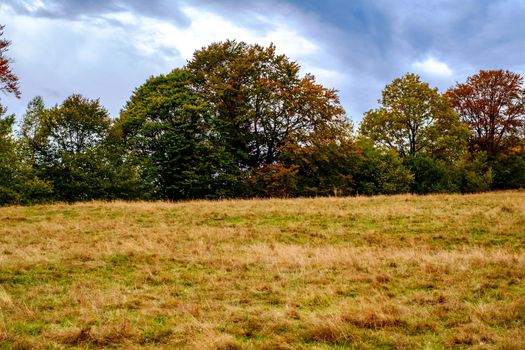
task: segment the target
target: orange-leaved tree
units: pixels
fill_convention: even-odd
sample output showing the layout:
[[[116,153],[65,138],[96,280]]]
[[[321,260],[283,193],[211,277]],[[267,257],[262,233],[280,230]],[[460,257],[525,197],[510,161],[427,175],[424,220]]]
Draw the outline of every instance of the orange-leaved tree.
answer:
[[[5,55],[11,43],[8,40],[2,39],[4,26],[0,24],[0,91],[7,93],[13,93],[16,97],[20,97],[19,83],[17,77],[11,70],[10,63],[13,61]]]
[[[446,94],[451,104],[464,122],[468,124],[471,130],[469,146],[471,152],[482,151],[486,152],[489,158],[494,159],[500,154],[509,152],[513,149],[522,147],[525,128],[525,90],[523,86],[523,76],[507,70],[482,70],[478,74],[468,77],[465,83],[459,83],[454,87],[448,90]]]
[[[194,88],[210,106],[220,138],[226,143],[228,149],[235,157],[236,162],[243,168],[252,169],[275,163],[279,158],[282,148],[290,143],[305,144],[311,141],[312,135],[346,126],[347,121],[336,90],[324,87],[316,82],[313,75],[300,76],[300,66],[285,55],[278,54],[274,45],[266,47],[229,40],[224,42],[215,43],[195,52],[185,68],[194,76]]]

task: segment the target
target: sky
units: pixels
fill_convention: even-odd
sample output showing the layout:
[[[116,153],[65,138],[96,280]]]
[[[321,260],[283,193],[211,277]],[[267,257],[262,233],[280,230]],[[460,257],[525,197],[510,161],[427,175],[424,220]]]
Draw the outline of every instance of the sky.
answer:
[[[525,73],[525,20],[525,0],[217,0],[0,0],[0,24],[5,24],[4,37],[12,42],[7,56],[13,58],[12,69],[20,80],[22,98],[18,100],[12,96],[0,94],[0,102],[19,118],[23,115],[28,101],[36,96],[42,96],[47,106],[58,104],[75,92],[90,98],[98,98],[115,118],[135,89],[151,76],[166,73],[185,64],[196,50],[215,42],[231,39],[265,45],[274,43],[278,51],[301,64],[303,74],[312,73],[323,86],[337,89],[348,116],[357,124],[365,111],[375,107],[385,85],[408,72],[417,73],[432,86],[443,91],[482,69],[507,69],[521,74]]]

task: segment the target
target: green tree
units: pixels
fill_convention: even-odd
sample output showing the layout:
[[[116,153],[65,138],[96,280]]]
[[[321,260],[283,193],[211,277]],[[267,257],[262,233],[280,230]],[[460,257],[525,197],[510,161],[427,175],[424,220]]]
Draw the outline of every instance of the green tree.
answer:
[[[460,156],[465,146],[468,133],[467,129],[459,121],[459,117],[453,110],[446,99],[436,89],[430,88],[428,84],[420,81],[419,76],[409,73],[401,78],[397,78],[383,90],[382,97],[379,101],[380,107],[366,113],[361,124],[360,130],[363,135],[369,138],[378,146],[396,150],[401,157],[422,155],[449,160],[454,160]]]
[[[0,205],[18,202],[17,198],[17,194],[12,185],[15,175],[12,165],[16,158],[14,150],[14,142],[12,138],[12,126],[14,122],[14,115],[5,116],[6,108],[0,105]]]
[[[255,169],[277,161],[283,148],[289,143],[303,144],[308,142],[312,134],[317,133],[324,129],[336,128],[345,123],[344,113],[335,90],[326,88],[315,82],[313,75],[299,76],[299,64],[290,60],[284,55],[277,54],[274,45],[267,47],[229,40],[224,42],[216,43],[197,51],[186,66],[192,75],[194,88],[210,105],[219,135],[236,161],[243,169],[250,168]]]
[[[525,188],[525,150],[520,152],[512,152],[508,154],[500,154],[493,163],[494,179],[493,188],[500,189],[510,189]]]
[[[27,163],[19,143],[15,139],[13,133],[13,127],[15,120],[15,115],[6,115],[7,109],[2,105],[0,105],[0,205],[11,204],[26,204],[41,201],[49,195],[51,188],[49,184],[37,178],[31,166]],[[10,43],[9,41],[2,39],[4,26],[0,24],[0,92],[14,94],[18,99],[20,95],[19,85],[17,76],[11,70],[11,59],[6,56]]]
[[[344,133],[330,134],[328,138],[324,134],[314,138],[309,145],[293,144],[284,149],[281,157],[282,161],[290,169],[294,169],[295,181],[294,196],[344,196],[356,194],[356,182],[354,177],[362,155],[362,150],[354,141],[351,134],[352,130],[349,126]]]
[[[175,199],[219,197],[232,195],[235,183],[237,169],[230,155],[217,137],[213,118],[207,104],[191,89],[191,74],[185,70],[176,69],[169,74],[151,78],[134,92],[121,114],[118,124],[124,141],[135,156],[141,160],[142,176],[146,181],[154,185],[159,198]]]
[[[47,148],[47,152],[51,155],[58,155],[63,153],[76,154],[87,150],[96,148],[108,135],[111,122],[109,115],[106,109],[100,105],[99,100],[90,100],[80,95],[76,94],[67,98],[60,106],[56,106],[50,109],[45,113],[38,132],[38,137],[40,141],[45,140]]]
[[[405,159],[405,163],[406,167],[411,170],[414,176],[414,182],[411,187],[411,191],[415,193],[422,194],[440,192],[444,193],[449,192],[461,192],[461,178],[458,173],[457,164],[462,162],[452,163],[448,163],[440,159],[433,158],[426,156],[416,156]]]
[[[44,102],[42,96],[36,96],[29,102],[27,106],[26,111],[22,119],[20,126],[20,138],[26,140],[30,143],[36,142],[37,133],[41,125],[40,124],[44,117],[43,117],[47,110]]]
[[[47,111],[42,97],[38,96],[29,101],[26,111],[22,118],[19,129],[19,137],[20,143],[27,159],[34,164],[34,162],[37,156],[40,144],[37,135],[41,125],[40,123],[44,118],[44,116]]]
[[[0,205],[13,204],[27,204],[44,201],[49,197],[51,190],[51,186],[38,178],[32,168],[25,160],[18,144],[14,138],[12,128],[15,121],[14,115],[5,116],[6,109],[0,105]]]
[[[46,109],[41,98],[35,98],[29,104],[21,126],[21,141],[33,167],[41,178],[53,185],[53,199],[72,202],[72,201],[96,199],[136,198],[140,191],[134,178],[135,171],[119,158],[119,155],[113,154],[108,146],[111,124],[108,113],[100,104],[98,100],[91,100],[78,95],[71,95],[62,104]]]
[[[488,156],[486,152],[481,151],[473,154],[472,158],[460,164],[461,180],[461,191],[465,193],[489,191],[492,187],[494,180],[494,173]]]
[[[359,161],[356,174],[354,176],[356,184],[356,194],[370,195],[385,194],[396,194],[409,192],[414,181],[414,176],[409,169],[406,168],[397,152],[393,150],[383,150],[379,149],[365,139],[358,139],[358,144],[362,151],[362,155]]]

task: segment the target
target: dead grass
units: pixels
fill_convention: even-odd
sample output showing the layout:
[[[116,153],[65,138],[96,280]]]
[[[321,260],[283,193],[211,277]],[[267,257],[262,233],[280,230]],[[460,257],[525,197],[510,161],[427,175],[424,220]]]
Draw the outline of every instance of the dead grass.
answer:
[[[221,349],[376,349],[437,349],[446,348],[525,349],[525,192],[498,192],[475,195],[450,195],[232,201],[199,201],[183,203],[135,203],[121,202],[0,208],[0,349],[81,349],[104,348],[146,349],[171,348]]]

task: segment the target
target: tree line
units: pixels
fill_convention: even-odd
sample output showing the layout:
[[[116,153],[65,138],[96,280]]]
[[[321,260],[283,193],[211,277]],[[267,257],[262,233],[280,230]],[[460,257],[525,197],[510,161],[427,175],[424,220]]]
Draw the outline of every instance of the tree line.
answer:
[[[482,71],[442,93],[411,73],[396,79],[384,88],[377,108],[366,112],[359,127],[354,127],[346,115],[335,90],[324,87],[310,74],[300,76],[300,65],[277,52],[273,44],[267,47],[234,41],[226,41],[212,44],[195,52],[186,65],[167,74],[151,77],[134,91],[117,118],[113,120],[99,101],[74,94],[56,106],[47,106],[40,96],[30,101],[16,132],[15,119],[0,104],[0,204],[27,204],[54,201],[70,202],[99,199],[179,200],[200,198],[330,196],[447,192],[472,192],[525,187],[525,92],[522,75],[504,70]],[[0,40],[0,91],[20,96],[18,81],[11,69],[6,53],[10,42]]]

